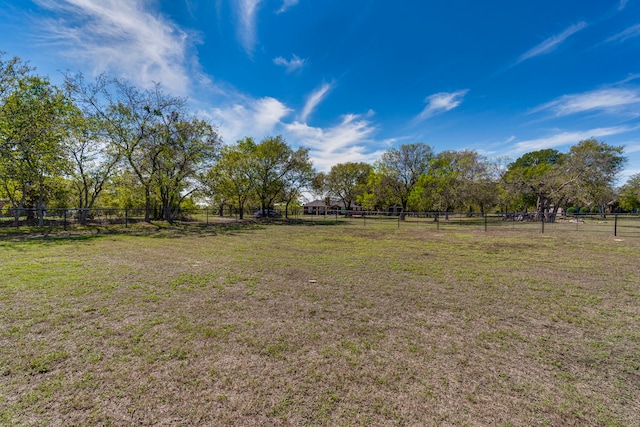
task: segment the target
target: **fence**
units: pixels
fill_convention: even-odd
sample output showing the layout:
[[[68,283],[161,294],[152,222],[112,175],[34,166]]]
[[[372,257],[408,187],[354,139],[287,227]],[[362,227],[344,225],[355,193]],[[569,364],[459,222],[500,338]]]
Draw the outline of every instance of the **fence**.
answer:
[[[405,212],[404,215],[396,213],[365,211],[333,211],[317,215],[301,215],[300,219],[308,221],[333,222],[337,224],[346,224],[366,226],[421,227],[443,232],[449,230],[508,230],[541,233],[586,232],[617,236],[640,237],[640,214],[608,214],[604,217],[599,214],[548,215],[539,217],[534,213],[508,213],[452,212]]]
[[[549,215],[540,217],[531,213],[513,213],[445,212],[411,212],[397,213],[374,211],[328,211],[312,214],[304,214],[300,209],[293,209],[286,215],[282,211],[270,212],[262,221],[278,220],[286,216],[291,219],[299,222],[348,226],[373,227],[421,227],[443,232],[450,230],[508,230],[544,233],[581,232],[599,233],[616,236],[640,237],[640,214],[608,214],[604,217],[598,214],[575,214],[564,216]],[[5,208],[0,214],[0,228],[12,228],[43,227],[57,229],[79,229],[83,227],[132,227],[145,222],[145,208],[127,209],[115,209],[95,208],[86,211],[86,221],[82,221],[83,213],[81,209],[49,209],[40,213],[33,209],[22,209],[18,212]],[[240,221],[240,213],[236,210],[226,209],[222,212],[212,209],[200,209],[182,210],[175,221],[180,224],[192,224],[202,226]],[[244,219],[254,219],[253,212],[244,212]]]

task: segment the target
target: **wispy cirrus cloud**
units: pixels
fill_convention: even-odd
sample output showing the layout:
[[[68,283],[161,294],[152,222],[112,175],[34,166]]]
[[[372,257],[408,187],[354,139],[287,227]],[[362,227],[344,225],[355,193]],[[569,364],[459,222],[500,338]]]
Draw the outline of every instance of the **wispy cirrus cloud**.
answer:
[[[190,64],[198,61],[188,57],[189,48],[196,40],[172,22],[145,8],[145,2],[124,0],[35,0],[38,5],[49,12],[49,17],[39,21],[37,33],[43,44],[55,45],[57,50],[74,62],[93,69],[95,73],[108,72],[122,76],[146,88],[153,82],[160,82],[175,93],[186,95],[190,82]]]
[[[558,117],[585,112],[595,111],[612,112],[616,113],[622,110],[626,114],[638,114],[640,107],[640,91],[636,89],[616,88],[609,88],[607,89],[601,89],[583,93],[567,95],[562,96],[550,102],[535,108],[532,112],[550,111]]]
[[[297,55],[293,54],[291,59],[288,60],[283,57],[278,57],[274,58],[273,62],[277,65],[285,67],[287,73],[291,73],[298,70],[302,69],[307,63],[307,59],[300,59]]]
[[[464,96],[468,93],[468,89],[452,92],[442,92],[431,95],[425,98],[426,106],[419,115],[414,118],[413,122],[420,122],[431,117],[451,110],[457,107],[462,103]]]
[[[290,8],[298,4],[299,0],[283,0],[283,2],[281,6],[276,12],[276,14],[280,14],[285,12],[286,11]]]
[[[252,57],[257,43],[257,26],[256,17],[260,4],[262,0],[237,0],[236,4],[238,19],[238,24],[236,29],[236,33],[241,45],[249,57]]]
[[[578,143],[579,141],[591,138],[599,138],[621,134],[633,131],[638,129],[638,127],[622,126],[604,127],[596,128],[584,131],[561,131],[549,136],[541,138],[522,141],[513,144],[513,148],[506,153],[508,156],[516,156],[528,152]]]
[[[324,83],[321,87],[312,92],[307,98],[306,102],[302,111],[300,115],[300,119],[302,122],[306,122],[308,118],[313,112],[316,108],[324,99],[328,94],[334,85],[329,83]]]
[[[628,4],[628,0],[620,0],[618,6],[618,11],[621,11],[626,8],[627,4]]]
[[[640,36],[640,24],[636,24],[613,36],[607,39],[605,42],[609,42],[618,41],[623,42],[631,38],[635,37]]]
[[[523,54],[519,57],[516,63],[520,63],[524,61],[535,57],[553,52],[558,46],[564,42],[571,36],[587,27],[587,22],[580,22],[570,26],[561,33],[548,38]]]

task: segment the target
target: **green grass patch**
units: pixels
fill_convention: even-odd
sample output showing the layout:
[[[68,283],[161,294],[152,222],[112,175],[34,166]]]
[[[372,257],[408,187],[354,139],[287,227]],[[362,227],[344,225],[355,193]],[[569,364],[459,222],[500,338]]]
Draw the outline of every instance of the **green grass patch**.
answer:
[[[219,229],[162,226],[158,229],[51,236],[13,236],[0,244],[0,425],[130,425],[135,424],[240,425],[635,425],[640,397],[640,272],[637,260],[640,241],[599,234],[521,234],[508,227],[490,230],[451,230],[427,220],[398,228],[387,222],[371,223],[356,219],[335,223],[248,225]]]

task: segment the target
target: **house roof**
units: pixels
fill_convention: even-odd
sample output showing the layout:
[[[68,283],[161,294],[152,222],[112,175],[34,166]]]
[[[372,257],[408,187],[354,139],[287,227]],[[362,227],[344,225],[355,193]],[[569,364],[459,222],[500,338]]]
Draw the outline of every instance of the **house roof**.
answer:
[[[331,200],[329,205],[327,205],[325,200],[315,200],[313,201],[303,205],[303,207],[323,207],[327,208],[328,207],[345,207],[344,203],[340,200]],[[354,204],[352,204],[352,207],[357,207],[360,205]]]
[[[303,207],[324,207],[326,206],[325,201],[321,200],[314,200],[314,201],[304,204]]]

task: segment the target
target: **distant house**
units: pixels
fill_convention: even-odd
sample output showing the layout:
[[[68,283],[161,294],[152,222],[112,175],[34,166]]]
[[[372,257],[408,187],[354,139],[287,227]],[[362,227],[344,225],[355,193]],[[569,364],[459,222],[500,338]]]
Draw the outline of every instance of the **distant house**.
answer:
[[[387,211],[389,215],[398,215],[403,211],[402,206],[403,205],[394,204],[396,205],[391,205],[389,206]]]
[[[303,205],[303,214],[319,215],[340,213],[342,214],[346,213],[346,209],[344,203],[340,200],[315,200],[311,202]],[[362,211],[362,207],[353,203],[349,211]]]
[[[303,213],[306,214],[322,215],[328,210],[325,201],[321,200],[315,200],[311,202],[303,205]]]

